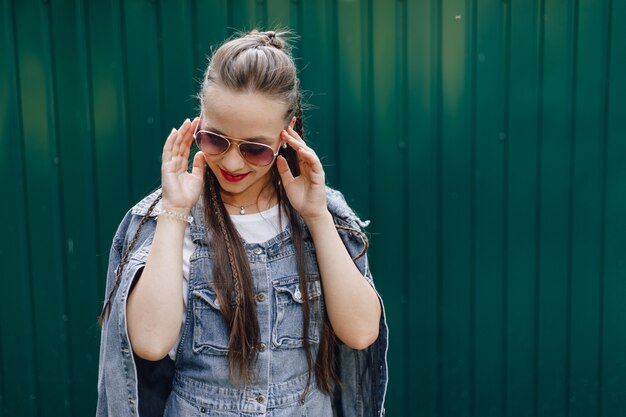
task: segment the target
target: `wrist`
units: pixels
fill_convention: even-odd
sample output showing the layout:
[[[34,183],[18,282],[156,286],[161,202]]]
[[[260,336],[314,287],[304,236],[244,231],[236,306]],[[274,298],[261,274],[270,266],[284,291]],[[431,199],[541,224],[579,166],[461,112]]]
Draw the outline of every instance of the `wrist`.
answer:
[[[157,207],[159,207],[163,210],[171,211],[172,212],[181,214],[186,216],[187,215],[191,212],[192,207],[190,207],[179,205],[173,204],[168,201],[164,199],[162,199],[160,203]]]
[[[166,206],[162,206],[153,209],[153,213],[157,215],[157,220],[160,218],[166,218],[177,221],[186,223],[190,223],[193,221],[193,217],[189,214],[191,210],[189,209],[171,209]]]
[[[316,229],[327,227],[325,226],[332,225],[334,228],[334,221],[332,216],[330,212],[326,209],[322,213],[312,216],[302,217],[311,233],[314,233]]]

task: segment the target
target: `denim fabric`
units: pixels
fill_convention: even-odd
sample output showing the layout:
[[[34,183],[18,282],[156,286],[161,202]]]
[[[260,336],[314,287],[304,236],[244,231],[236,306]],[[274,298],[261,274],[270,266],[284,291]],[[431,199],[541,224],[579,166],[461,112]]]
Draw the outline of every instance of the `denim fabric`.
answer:
[[[168,357],[160,361],[143,361],[133,355],[128,336],[126,318],[126,302],[135,274],[145,263],[156,223],[152,218],[145,224],[122,275],[121,283],[115,293],[111,314],[103,327],[101,337],[97,416],[137,416],[139,409],[141,417],[164,416],[323,416],[342,415],[347,417],[384,415],[384,399],[387,383],[387,328],[383,309],[378,340],[367,349],[358,351],[341,344],[339,348],[340,375],[343,385],[333,399],[317,390],[313,372],[310,386],[305,392],[308,370],[303,347],[302,294],[296,269],[294,250],[290,228],[264,243],[245,245],[254,279],[254,287],[262,347],[254,366],[254,379],[246,386],[234,386],[230,379],[227,356],[228,333],[217,299],[212,275],[214,255],[210,249],[200,201],[192,212],[194,220],[190,228],[195,247],[190,263],[190,274],[185,324],[174,363]],[[307,233],[305,238],[310,314],[308,338],[315,359],[320,340],[324,303],[313,243]],[[157,190],[137,204],[123,219],[113,240],[107,278],[107,295],[114,285],[116,268],[143,215],[161,190]],[[347,205],[339,192],[328,188],[327,195],[329,210],[338,224],[357,229],[364,225]],[[358,233],[340,229],[339,234],[353,258],[363,250],[364,242]],[[366,255],[355,262],[366,279],[373,285]]]

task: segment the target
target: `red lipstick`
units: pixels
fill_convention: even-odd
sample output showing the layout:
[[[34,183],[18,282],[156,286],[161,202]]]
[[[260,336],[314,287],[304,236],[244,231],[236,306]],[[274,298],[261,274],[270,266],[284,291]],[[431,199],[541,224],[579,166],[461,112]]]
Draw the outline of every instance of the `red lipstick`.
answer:
[[[234,175],[220,168],[220,170],[222,175],[227,181],[232,182],[238,182],[244,179],[250,173],[247,173],[239,175]]]

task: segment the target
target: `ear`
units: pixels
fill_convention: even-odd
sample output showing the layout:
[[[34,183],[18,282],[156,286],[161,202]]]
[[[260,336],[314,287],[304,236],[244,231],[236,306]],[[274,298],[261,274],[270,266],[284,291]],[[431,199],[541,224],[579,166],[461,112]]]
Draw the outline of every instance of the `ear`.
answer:
[[[293,130],[294,124],[295,126],[296,120],[297,120],[295,116],[292,117],[289,127],[290,126]]]

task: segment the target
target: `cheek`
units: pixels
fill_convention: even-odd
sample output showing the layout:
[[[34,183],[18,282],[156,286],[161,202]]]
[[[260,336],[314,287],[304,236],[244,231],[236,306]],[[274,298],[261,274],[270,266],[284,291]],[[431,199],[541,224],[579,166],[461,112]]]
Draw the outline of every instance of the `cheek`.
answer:
[[[271,171],[273,166],[275,162],[265,167],[256,167],[255,172],[256,170],[256,175],[262,177],[267,177],[271,176]]]
[[[211,159],[205,159],[208,166],[213,172],[215,174],[220,169],[218,169],[216,161]]]

